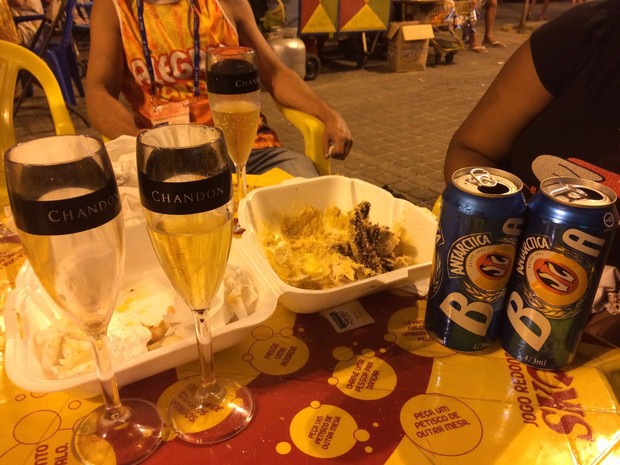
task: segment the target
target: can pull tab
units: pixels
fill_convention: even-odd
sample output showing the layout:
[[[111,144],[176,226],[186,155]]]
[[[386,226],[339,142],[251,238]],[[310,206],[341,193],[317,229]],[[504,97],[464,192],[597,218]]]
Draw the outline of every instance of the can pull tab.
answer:
[[[497,183],[492,177],[490,173],[486,170],[482,168],[474,168],[469,172],[474,178],[479,186],[486,187],[493,187],[497,185]]]
[[[588,198],[588,194],[584,191],[573,185],[564,183],[560,183],[560,187],[552,192],[552,196],[565,196],[568,201],[575,201]]]

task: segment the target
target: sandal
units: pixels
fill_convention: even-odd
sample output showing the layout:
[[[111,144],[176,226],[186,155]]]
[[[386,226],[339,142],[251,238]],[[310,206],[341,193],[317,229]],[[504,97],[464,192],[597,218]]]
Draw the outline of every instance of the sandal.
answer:
[[[478,53],[488,53],[488,51],[484,45],[479,45],[481,46],[476,46],[470,47],[470,51]]]
[[[484,45],[494,48],[505,48],[505,45],[502,43],[496,40],[494,41],[488,41],[484,42]]]

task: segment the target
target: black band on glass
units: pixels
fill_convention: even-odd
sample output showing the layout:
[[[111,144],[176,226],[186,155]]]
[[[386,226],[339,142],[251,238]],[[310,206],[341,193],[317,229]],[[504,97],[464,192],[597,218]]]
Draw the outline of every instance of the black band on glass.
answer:
[[[227,168],[218,175],[200,180],[187,182],[163,182],[150,179],[142,172],[138,173],[141,201],[143,206],[149,210],[157,213],[175,215],[182,215],[199,213],[216,209],[228,203],[232,197],[232,180],[229,168]]]
[[[102,189],[78,197],[56,200],[33,200],[25,199],[17,194],[13,194],[11,200],[17,207],[12,210],[24,213],[15,217],[16,226],[24,232],[35,235],[64,235],[77,233],[98,227],[108,222],[121,213],[121,203],[117,186],[114,178],[110,178]]]

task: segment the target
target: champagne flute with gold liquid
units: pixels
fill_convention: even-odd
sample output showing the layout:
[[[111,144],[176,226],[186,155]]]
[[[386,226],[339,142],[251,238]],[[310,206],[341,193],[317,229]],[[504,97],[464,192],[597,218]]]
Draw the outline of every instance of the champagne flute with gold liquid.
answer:
[[[215,125],[223,131],[229,155],[235,166],[238,191],[238,200],[243,199],[247,194],[246,165],[252,149],[260,120],[260,82],[257,68],[255,51],[247,47],[216,47],[208,50],[207,57],[207,88],[210,105]]]
[[[120,197],[111,163],[104,146],[99,139],[78,135],[64,135],[34,140],[14,146],[5,154],[5,173],[12,212],[18,234],[32,268],[44,289],[69,319],[89,337],[93,350],[96,369],[102,391],[104,404],[83,418],[73,429],[72,451],[82,463],[136,464],[143,461],[155,451],[161,442],[164,426],[157,408],[153,403],[139,399],[120,399],[116,380],[106,342],[106,334],[120,287],[125,257],[125,231]]]
[[[179,437],[194,444],[211,444],[225,440],[244,430],[254,414],[254,401],[251,392],[235,380],[215,377],[209,311],[211,303],[223,279],[231,246],[234,213],[233,208],[232,176],[222,133],[218,128],[195,124],[181,124],[158,127],[141,133],[138,139],[137,161],[140,196],[151,241],[162,268],[175,289],[192,311],[194,318],[200,375],[182,380],[168,410],[168,419]]]

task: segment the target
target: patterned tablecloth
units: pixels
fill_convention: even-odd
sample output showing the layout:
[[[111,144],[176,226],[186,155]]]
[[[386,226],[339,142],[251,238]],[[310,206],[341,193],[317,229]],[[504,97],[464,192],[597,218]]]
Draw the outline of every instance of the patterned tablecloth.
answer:
[[[172,437],[145,464],[213,463],[234,464],[288,464],[339,463],[382,464],[607,464],[620,464],[620,420],[617,397],[620,392],[620,352],[587,339],[582,342],[574,367],[568,371],[546,372],[525,367],[496,346],[484,354],[466,355],[451,352],[430,339],[422,327],[426,302],[401,289],[374,294],[334,309],[315,314],[297,315],[279,305],[271,318],[256,328],[243,343],[216,354],[217,372],[233,376],[248,384],[257,397],[258,409],[252,423],[245,431],[228,441],[211,447],[194,447]],[[85,399],[68,392],[46,394],[22,391],[7,379],[2,367],[0,394],[3,424],[0,448],[0,464],[74,464],[69,448],[72,427],[79,418],[101,402],[101,398]],[[149,398],[165,410],[177,379],[197,373],[197,365],[190,363],[121,388],[121,396]],[[356,320],[366,323],[354,329],[341,331]]]
[[[588,333],[581,343],[574,365],[567,371],[541,371],[521,365],[496,345],[483,353],[465,355],[453,352],[433,341],[424,330],[425,301],[409,290],[395,289],[377,293],[319,313],[297,315],[281,305],[240,343],[216,354],[216,372],[236,378],[251,388],[257,399],[257,410],[251,425],[237,436],[216,446],[196,447],[170,436],[162,447],[144,463],[158,465],[198,463],[295,465],[332,463],[392,465],[532,465],[620,465],[620,349],[609,347]],[[3,343],[0,354],[0,465],[43,464],[56,465],[76,463],[69,449],[73,425],[102,401],[100,397],[89,399],[75,392],[40,393],[22,390],[6,377]],[[197,363],[192,362],[122,387],[120,396],[145,398],[156,402],[164,413],[179,379],[198,374]],[[591,321],[599,335],[620,332],[620,316],[606,320],[601,313]],[[280,182],[287,175],[279,173],[269,183]]]

